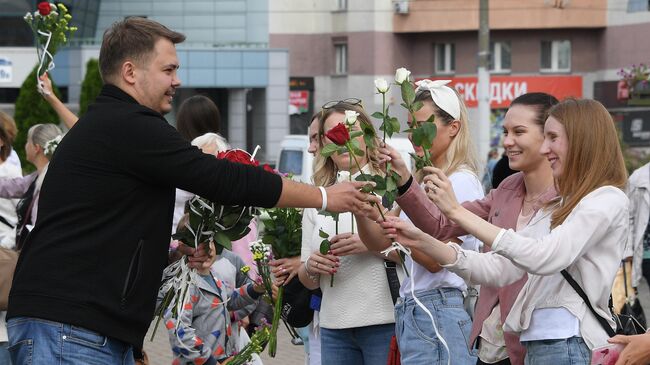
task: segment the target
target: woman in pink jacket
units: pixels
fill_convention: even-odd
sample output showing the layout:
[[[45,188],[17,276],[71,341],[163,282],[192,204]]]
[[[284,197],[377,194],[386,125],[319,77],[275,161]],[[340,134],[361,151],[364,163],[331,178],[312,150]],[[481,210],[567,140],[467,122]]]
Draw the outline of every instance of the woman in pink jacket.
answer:
[[[541,207],[556,195],[549,163],[539,152],[544,139],[543,128],[549,109],[558,102],[553,96],[543,93],[527,93],[515,99],[506,114],[503,126],[504,144],[510,167],[521,172],[509,177],[483,199],[465,202],[463,206],[475,214],[499,227],[518,229]],[[525,275],[521,279],[507,286],[500,288],[482,285],[475,310],[470,340],[470,345],[478,348],[478,364],[523,364],[525,350],[516,334],[503,332],[502,325],[520,290],[526,281]],[[465,235],[467,231],[444,216],[436,206],[430,201],[420,186],[413,182],[398,154],[390,150],[384,149],[385,159],[390,160],[392,165],[403,177],[402,184],[397,202],[415,225],[434,237],[444,241]],[[373,235],[375,240],[379,239],[376,228]]]

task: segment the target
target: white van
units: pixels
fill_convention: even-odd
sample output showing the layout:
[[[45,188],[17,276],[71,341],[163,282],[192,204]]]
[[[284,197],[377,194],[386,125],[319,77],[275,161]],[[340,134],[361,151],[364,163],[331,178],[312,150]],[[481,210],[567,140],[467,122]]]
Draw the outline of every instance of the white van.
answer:
[[[309,146],[309,139],[307,135],[287,135],[281,143],[279,155],[277,159],[277,169],[282,173],[292,173],[295,179],[307,183],[311,183],[311,179],[313,164],[313,156],[307,151]],[[409,153],[414,152],[411,142],[406,138],[396,137],[386,141],[389,145],[398,150],[405,161],[410,161],[409,170],[413,168],[413,161]]]

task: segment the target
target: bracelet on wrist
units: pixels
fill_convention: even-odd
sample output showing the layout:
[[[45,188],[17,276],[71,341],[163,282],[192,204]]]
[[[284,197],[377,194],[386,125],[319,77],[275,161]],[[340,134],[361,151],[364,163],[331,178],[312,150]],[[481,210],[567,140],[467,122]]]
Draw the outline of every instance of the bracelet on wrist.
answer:
[[[310,256],[304,263],[304,267],[307,275],[309,279],[315,282],[318,280],[319,274],[314,274],[309,270],[308,265],[309,261],[311,258]]]

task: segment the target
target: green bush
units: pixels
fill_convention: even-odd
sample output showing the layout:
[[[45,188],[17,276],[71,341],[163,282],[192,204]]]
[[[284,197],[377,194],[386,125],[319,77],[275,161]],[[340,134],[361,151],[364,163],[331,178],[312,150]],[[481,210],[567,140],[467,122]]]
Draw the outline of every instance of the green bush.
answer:
[[[59,124],[59,119],[56,113],[37,91],[37,87],[36,76],[37,66],[35,66],[31,73],[26,78],[21,87],[16,101],[14,117],[17,126],[18,132],[13,146],[20,158],[22,166],[26,172],[34,171],[35,167],[26,160],[24,147],[27,140],[27,133],[30,127],[36,124],[43,123],[52,123]],[[60,93],[53,81],[52,88],[56,95],[60,98]]]
[[[86,65],[86,73],[81,86],[79,118],[84,115],[89,105],[93,103],[100,92],[103,84],[99,70],[99,64],[97,59],[90,59]]]

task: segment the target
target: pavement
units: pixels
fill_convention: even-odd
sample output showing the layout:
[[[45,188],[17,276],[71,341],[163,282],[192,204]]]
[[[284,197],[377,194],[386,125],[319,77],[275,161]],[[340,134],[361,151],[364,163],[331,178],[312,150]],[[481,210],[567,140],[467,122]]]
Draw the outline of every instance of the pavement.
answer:
[[[275,358],[270,358],[266,350],[261,356],[264,365],[305,365],[305,359],[304,346],[291,344],[291,337],[284,326],[280,325],[278,331],[278,348]],[[172,361],[172,356],[167,331],[163,323],[159,324],[154,340],[150,341],[151,335],[155,322],[152,322],[144,344],[145,351],[148,355],[151,365],[169,365]]]
[[[275,358],[270,358],[265,351],[261,356],[264,365],[305,365],[305,360],[304,347],[301,345],[298,346],[291,344],[291,338],[285,327],[281,325],[278,331],[278,350]],[[153,328],[153,322],[146,337],[144,347],[149,357],[151,365],[167,365],[172,363],[172,357],[167,332],[163,324],[159,325],[153,342],[149,341]],[[639,289],[639,299],[643,306],[645,314],[650,317],[650,289],[643,279]]]

